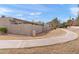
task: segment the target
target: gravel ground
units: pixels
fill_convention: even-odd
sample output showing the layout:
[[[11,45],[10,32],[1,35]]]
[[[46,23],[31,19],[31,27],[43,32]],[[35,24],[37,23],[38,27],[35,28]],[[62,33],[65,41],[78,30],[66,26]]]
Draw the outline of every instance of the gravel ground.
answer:
[[[79,53],[79,38],[77,39],[69,42],[58,44],[47,46],[37,47],[31,48],[27,48],[13,49],[2,49],[1,48],[0,53],[11,54],[54,54],[52,53],[57,54],[75,54]],[[67,30],[70,30],[78,34],[79,34],[79,29],[73,29],[75,30],[69,29]]]

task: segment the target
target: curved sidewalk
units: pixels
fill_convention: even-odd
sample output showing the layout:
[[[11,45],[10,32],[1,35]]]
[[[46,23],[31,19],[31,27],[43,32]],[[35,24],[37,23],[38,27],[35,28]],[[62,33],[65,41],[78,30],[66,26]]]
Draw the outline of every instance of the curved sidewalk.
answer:
[[[75,33],[71,31],[65,29],[61,29],[63,30],[68,33],[66,33],[66,34],[61,36],[55,37],[50,37],[41,39],[33,40],[0,40],[0,49],[7,48],[18,48],[31,47],[42,46],[55,44],[59,43],[63,43],[69,41],[74,40],[78,38],[78,35]]]

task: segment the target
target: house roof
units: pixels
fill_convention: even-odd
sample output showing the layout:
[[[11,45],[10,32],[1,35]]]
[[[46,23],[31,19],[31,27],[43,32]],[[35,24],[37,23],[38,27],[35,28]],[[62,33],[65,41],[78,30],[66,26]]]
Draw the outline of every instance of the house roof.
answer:
[[[22,22],[24,24],[28,24],[26,23],[30,24],[39,25],[43,25],[35,22],[32,22],[20,19],[11,17],[5,17],[3,18],[8,18],[10,20],[18,22]]]
[[[12,19],[23,22],[25,24],[29,23],[30,24],[39,25],[43,25],[38,23],[28,21],[15,18]]]

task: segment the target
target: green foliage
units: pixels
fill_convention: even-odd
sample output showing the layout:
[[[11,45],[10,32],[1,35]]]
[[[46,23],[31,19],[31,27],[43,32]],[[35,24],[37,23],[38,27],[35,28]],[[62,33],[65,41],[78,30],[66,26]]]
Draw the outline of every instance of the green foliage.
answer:
[[[56,18],[52,20],[51,23],[52,27],[55,29],[59,27],[60,23],[58,19],[59,18]]]
[[[71,26],[72,24],[72,20],[68,20],[67,23],[68,26]]]
[[[3,33],[7,33],[7,28],[5,27],[0,27],[0,32]]]
[[[78,27],[79,25],[79,15],[76,19],[77,25]]]
[[[63,22],[60,26],[60,28],[67,28],[68,26],[66,22]]]

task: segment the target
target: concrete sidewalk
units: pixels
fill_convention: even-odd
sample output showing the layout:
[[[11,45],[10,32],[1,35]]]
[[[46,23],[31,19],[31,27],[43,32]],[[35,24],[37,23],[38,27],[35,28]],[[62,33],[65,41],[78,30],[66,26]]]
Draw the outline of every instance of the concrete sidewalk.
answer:
[[[61,29],[66,32],[68,32],[66,34],[61,36],[55,37],[50,37],[41,39],[33,40],[0,40],[0,49],[7,48],[18,48],[31,47],[42,46],[54,44],[67,42],[68,41],[74,40],[78,38],[78,35],[75,33],[71,31],[65,29]]]

